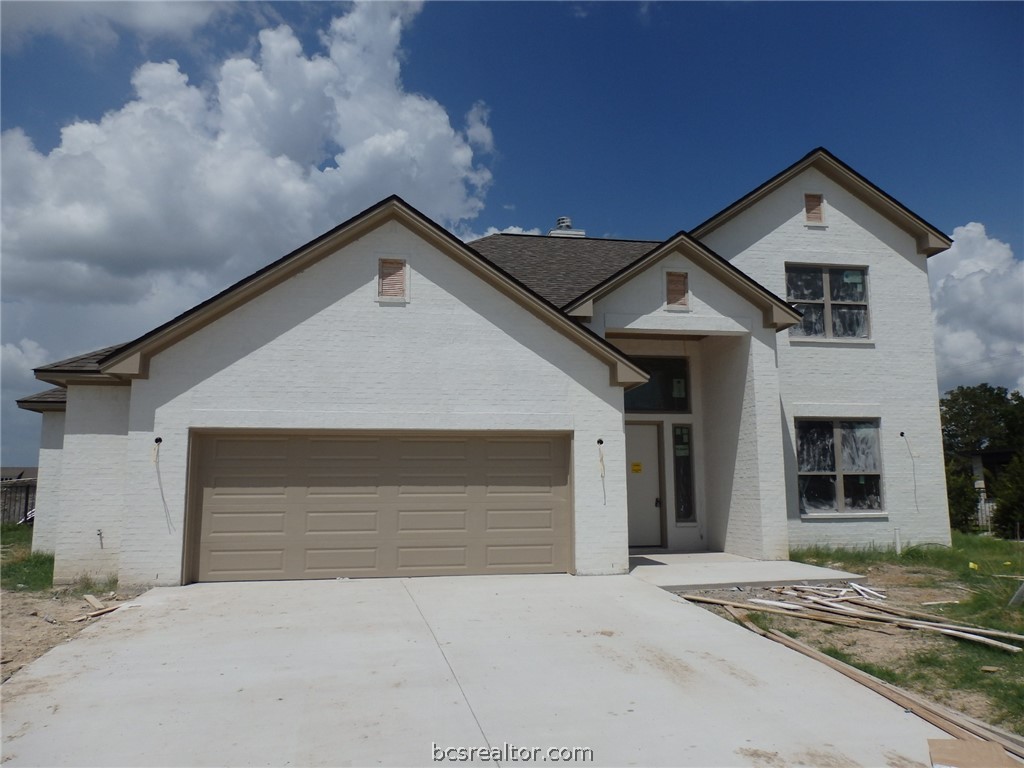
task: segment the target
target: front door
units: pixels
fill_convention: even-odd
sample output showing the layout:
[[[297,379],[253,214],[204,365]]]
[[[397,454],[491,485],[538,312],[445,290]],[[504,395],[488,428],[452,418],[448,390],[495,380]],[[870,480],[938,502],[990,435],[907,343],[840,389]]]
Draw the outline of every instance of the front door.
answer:
[[[663,547],[662,529],[661,466],[659,447],[659,426],[655,424],[627,424],[625,428],[627,464],[628,536],[630,547]]]

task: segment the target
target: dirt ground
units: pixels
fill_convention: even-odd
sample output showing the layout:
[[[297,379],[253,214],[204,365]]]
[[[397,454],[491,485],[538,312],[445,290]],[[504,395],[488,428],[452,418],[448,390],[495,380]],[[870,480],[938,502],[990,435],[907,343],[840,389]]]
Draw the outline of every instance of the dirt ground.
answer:
[[[69,640],[91,623],[104,620],[104,615],[73,623],[72,619],[96,610],[80,596],[71,595],[67,591],[25,592],[2,590],[0,596],[0,683],[5,682],[20,669],[55,646]],[[95,595],[106,607],[117,605],[135,596],[108,593]]]
[[[818,649],[829,647],[840,649],[861,661],[897,671],[907,670],[912,659],[922,652],[948,646],[949,639],[933,633],[901,631],[897,635],[772,615],[771,625]],[[945,613],[944,603],[966,599],[969,595],[965,587],[948,581],[948,574],[940,570],[922,567],[910,568],[879,563],[866,569],[866,578],[858,583],[862,586],[883,590],[891,605],[941,616]],[[993,712],[987,699],[980,694],[944,687],[933,679],[927,691],[917,691],[934,701],[986,722],[993,722]],[[769,590],[754,587],[740,590],[730,589],[703,591],[699,594],[746,602],[751,598],[782,600],[790,599]],[[723,609],[707,604],[700,606],[728,618]]]

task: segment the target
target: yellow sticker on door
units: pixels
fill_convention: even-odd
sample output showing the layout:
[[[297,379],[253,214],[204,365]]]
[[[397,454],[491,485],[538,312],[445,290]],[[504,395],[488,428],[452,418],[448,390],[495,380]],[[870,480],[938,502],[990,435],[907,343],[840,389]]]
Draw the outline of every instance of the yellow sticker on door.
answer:
[[[641,462],[633,462],[631,465],[631,473],[642,473],[643,469],[643,466]]]

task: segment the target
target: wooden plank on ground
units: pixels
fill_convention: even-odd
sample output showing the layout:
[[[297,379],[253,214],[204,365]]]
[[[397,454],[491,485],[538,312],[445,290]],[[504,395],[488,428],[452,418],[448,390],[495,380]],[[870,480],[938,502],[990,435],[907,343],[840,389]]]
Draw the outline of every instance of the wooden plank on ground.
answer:
[[[934,768],[1019,768],[1019,764],[1007,755],[1002,747],[996,743],[985,741],[967,741],[956,739],[928,739],[931,762]]]
[[[97,610],[102,610],[107,607],[94,596],[90,594],[84,594],[83,599],[92,607]]]
[[[835,670],[877,692],[958,739],[980,739],[997,743],[1008,752],[1024,759],[1024,747],[981,724],[945,708],[927,701],[878,679],[869,674],[837,660],[777,630],[771,630],[768,636],[792,649],[823,662]]]

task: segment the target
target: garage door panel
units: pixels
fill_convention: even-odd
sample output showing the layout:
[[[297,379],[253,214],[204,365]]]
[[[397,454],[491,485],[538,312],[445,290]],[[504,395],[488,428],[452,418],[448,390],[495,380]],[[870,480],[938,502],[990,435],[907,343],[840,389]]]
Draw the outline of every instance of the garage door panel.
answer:
[[[486,531],[491,532],[514,531],[518,532],[529,531],[539,531],[547,533],[554,531],[554,511],[550,509],[524,510],[518,509],[498,510],[488,509],[486,515]]]
[[[202,484],[197,577],[201,580],[329,578],[341,576],[406,576],[473,573],[565,572],[570,567],[568,443],[567,437],[496,438],[483,435],[441,436],[362,436],[294,434],[282,439],[212,436],[200,439],[196,449],[197,476]],[[245,442],[257,442],[250,451]]]
[[[212,439],[212,458],[220,464],[237,463],[251,464],[258,461],[269,462],[284,462],[288,460],[290,443],[288,438],[282,437],[217,437]]]
[[[462,438],[398,438],[394,458],[401,464],[412,462],[435,462],[439,463],[464,462],[470,458],[470,440]]]
[[[226,576],[257,573],[272,574],[283,571],[285,563],[285,550],[281,549],[211,549],[209,556],[209,569],[212,574]],[[263,578],[269,578],[265,574]]]
[[[398,534],[433,532],[464,533],[467,527],[468,509],[406,509],[398,511],[398,521],[397,530]]]
[[[367,497],[377,499],[381,494],[381,486],[385,478],[379,473],[339,474],[330,475],[320,474],[306,474],[305,496],[311,498],[328,497],[332,498],[345,497]],[[297,469],[295,474],[301,474],[301,470]]]
[[[286,511],[282,509],[263,511],[257,511],[250,509],[241,509],[235,512],[227,511],[220,511],[210,516],[210,535],[215,536],[223,534],[268,533],[285,533]]]
[[[320,533],[379,532],[378,517],[378,510],[371,509],[359,510],[348,510],[310,511],[305,514],[305,533]]]
[[[380,463],[383,459],[383,441],[377,437],[314,437],[307,438],[304,442],[302,452],[305,459],[312,463],[347,462],[367,462]]]
[[[468,485],[471,477],[467,474],[417,474],[401,473],[398,477],[397,493],[399,497],[410,497],[424,495],[444,495],[460,497],[467,497],[470,492]]]
[[[400,572],[415,569],[422,572],[457,569],[465,569],[468,563],[468,548],[464,546],[433,546],[415,545],[405,546],[399,545],[397,550],[398,556],[398,568]]]
[[[310,548],[305,551],[304,571],[325,578],[338,574],[334,572],[365,571],[375,571],[378,565],[378,547],[365,547],[359,548],[349,547],[347,548]]]
[[[511,566],[521,568],[541,568],[552,567],[555,561],[555,554],[554,547],[549,544],[518,544],[516,545],[490,545],[486,547],[487,566],[491,568]]]

